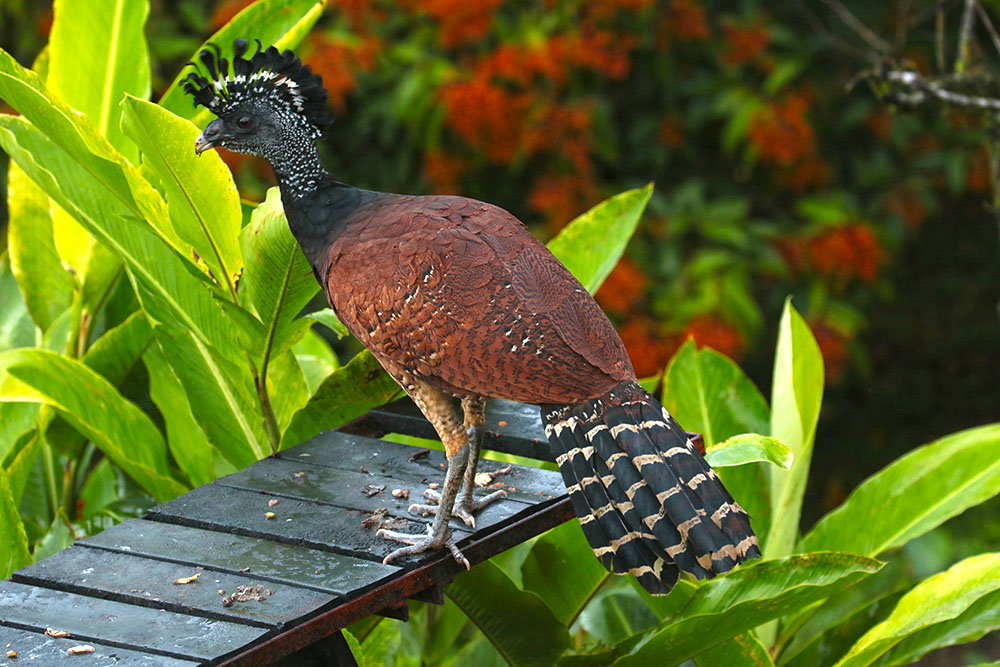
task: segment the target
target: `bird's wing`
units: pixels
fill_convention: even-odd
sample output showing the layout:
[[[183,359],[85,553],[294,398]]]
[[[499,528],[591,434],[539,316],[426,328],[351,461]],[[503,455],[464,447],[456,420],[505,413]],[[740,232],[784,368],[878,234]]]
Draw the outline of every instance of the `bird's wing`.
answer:
[[[336,249],[327,284],[328,294],[346,324],[379,358],[388,359],[434,385],[456,394],[495,397],[538,403],[590,398],[635,375],[622,343],[602,310],[574,277],[515,217],[497,207],[461,197],[441,198],[407,198],[378,212],[377,220],[393,220],[395,224],[367,225],[351,242]]]

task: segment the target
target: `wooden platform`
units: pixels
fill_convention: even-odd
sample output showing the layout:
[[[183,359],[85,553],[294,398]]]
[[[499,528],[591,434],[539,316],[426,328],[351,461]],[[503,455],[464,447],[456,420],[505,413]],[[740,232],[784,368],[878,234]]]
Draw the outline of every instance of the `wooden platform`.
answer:
[[[353,664],[348,651],[337,643],[340,629],[375,612],[406,620],[408,598],[442,602],[443,588],[460,569],[450,556],[439,552],[408,558],[387,566],[380,560],[396,546],[374,535],[380,524],[408,532],[423,532],[429,520],[406,512],[430,484],[444,481],[444,453],[365,437],[390,432],[433,438],[431,427],[407,400],[375,411],[349,427],[353,432],[331,431],[150,510],[145,517],[124,522],[0,580],[0,665],[8,651],[17,651],[16,664],[156,665],[267,665],[325,639],[343,664]],[[508,474],[495,478],[509,496],[478,513],[475,532],[456,520],[451,524],[461,550],[474,565],[574,516],[558,473],[515,465]],[[549,459],[537,408],[497,401],[488,407],[486,449]],[[93,653],[67,656],[67,648],[92,645]],[[505,466],[484,459],[479,470],[489,472]],[[67,638],[46,636],[47,627],[69,633]],[[395,489],[409,489],[409,500],[392,496]]]

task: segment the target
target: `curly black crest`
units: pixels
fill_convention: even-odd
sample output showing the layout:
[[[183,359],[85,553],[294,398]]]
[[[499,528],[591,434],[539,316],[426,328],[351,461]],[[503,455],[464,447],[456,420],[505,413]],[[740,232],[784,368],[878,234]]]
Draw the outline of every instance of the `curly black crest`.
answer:
[[[321,78],[289,50],[280,52],[273,46],[263,51],[258,39],[256,52],[249,58],[242,58],[248,47],[247,40],[238,39],[234,43],[234,56],[231,63],[222,57],[216,44],[210,44],[200,52],[199,57],[209,77],[201,76],[196,63],[187,63],[197,69],[185,78],[184,90],[193,96],[195,105],[203,105],[218,116],[230,109],[247,101],[264,100],[279,104],[304,117],[314,129],[318,137],[333,120],[333,116],[327,107],[327,94]]]

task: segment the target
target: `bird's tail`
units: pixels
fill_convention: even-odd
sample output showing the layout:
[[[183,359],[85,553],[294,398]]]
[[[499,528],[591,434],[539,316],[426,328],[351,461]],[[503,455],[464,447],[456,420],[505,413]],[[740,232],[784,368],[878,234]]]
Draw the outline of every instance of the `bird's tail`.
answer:
[[[587,540],[604,566],[613,574],[633,574],[650,594],[667,594],[676,581],[680,569],[700,579],[727,572],[741,562],[761,556],[747,513],[736,503],[681,428],[656,399],[634,382],[624,382],[600,397],[567,406],[542,405],[545,430]]]

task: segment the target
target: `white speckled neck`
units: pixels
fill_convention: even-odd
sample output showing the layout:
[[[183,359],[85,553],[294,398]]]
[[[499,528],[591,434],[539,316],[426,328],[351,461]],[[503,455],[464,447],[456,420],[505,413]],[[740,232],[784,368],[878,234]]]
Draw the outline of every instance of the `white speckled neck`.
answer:
[[[274,170],[279,186],[283,193],[298,199],[315,190],[319,184],[329,177],[319,157],[313,138],[302,133],[290,134],[275,147],[272,153],[267,156]]]

